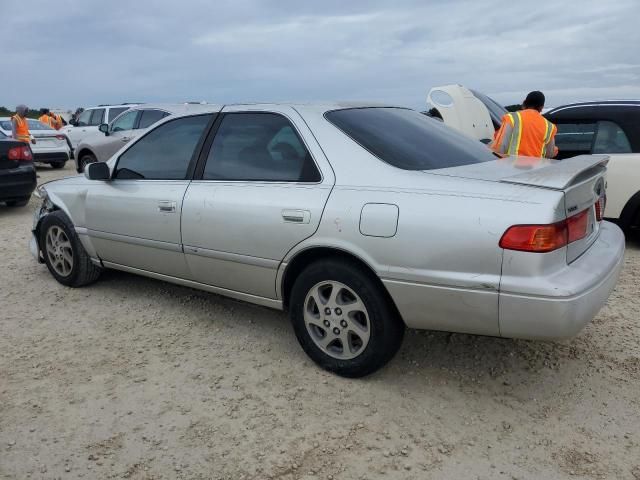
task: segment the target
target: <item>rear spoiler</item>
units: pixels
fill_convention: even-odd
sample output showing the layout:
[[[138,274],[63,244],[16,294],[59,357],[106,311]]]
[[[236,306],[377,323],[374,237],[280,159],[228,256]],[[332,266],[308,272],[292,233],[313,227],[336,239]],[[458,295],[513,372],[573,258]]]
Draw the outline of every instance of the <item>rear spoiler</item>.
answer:
[[[507,183],[527,185],[559,190],[563,190],[575,182],[578,177],[582,176],[587,172],[594,169],[603,169],[611,158],[607,155],[580,155],[575,157],[570,158],[560,161],[556,161],[544,167],[501,179],[500,182]]]

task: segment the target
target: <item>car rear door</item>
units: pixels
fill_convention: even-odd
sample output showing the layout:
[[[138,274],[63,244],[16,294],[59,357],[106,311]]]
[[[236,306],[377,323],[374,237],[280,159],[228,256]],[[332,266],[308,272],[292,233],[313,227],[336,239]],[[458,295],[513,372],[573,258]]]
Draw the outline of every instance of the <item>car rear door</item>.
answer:
[[[334,182],[334,176],[319,146],[297,112],[289,107],[262,108],[236,106],[225,107],[212,136],[207,140],[196,175],[185,196],[182,219],[182,238],[186,261],[193,280],[228,290],[271,299],[276,299],[276,277],[278,266],[289,250],[315,232]]]
[[[183,278],[188,275],[181,244],[180,221],[184,195],[193,172],[198,151],[215,114],[210,113],[173,119],[156,127],[133,144],[119,156],[113,169],[111,181],[93,183],[86,197],[86,225],[99,257],[104,261],[105,265],[121,266]]]

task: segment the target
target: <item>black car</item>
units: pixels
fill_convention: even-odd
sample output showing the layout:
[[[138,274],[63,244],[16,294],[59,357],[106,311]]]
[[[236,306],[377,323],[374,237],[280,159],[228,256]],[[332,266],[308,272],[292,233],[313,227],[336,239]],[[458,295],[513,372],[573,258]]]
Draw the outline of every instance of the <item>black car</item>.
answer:
[[[603,101],[571,104],[555,108],[545,114],[546,118],[558,126],[555,142],[559,150],[557,158],[562,159],[584,154],[607,154],[610,158],[607,168],[607,205],[605,211],[605,216],[619,222],[620,226],[626,230],[640,226],[640,101]]]
[[[11,139],[6,138],[4,134],[0,133],[0,202],[4,202],[8,206],[23,206],[27,204],[37,184],[36,173],[33,161],[33,155],[30,146],[25,143]]]

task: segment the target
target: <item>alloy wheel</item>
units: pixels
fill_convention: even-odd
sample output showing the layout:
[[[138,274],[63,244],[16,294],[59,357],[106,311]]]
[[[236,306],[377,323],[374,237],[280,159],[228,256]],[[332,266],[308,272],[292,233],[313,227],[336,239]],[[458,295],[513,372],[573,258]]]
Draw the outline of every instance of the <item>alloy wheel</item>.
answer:
[[[304,319],[307,330],[315,345],[328,355],[339,360],[347,360],[355,358],[364,351],[369,341],[371,329],[369,317],[366,307],[358,295],[349,287],[339,282],[333,281],[323,281],[312,287],[305,298],[304,307]]]
[[[49,228],[46,235],[46,252],[51,266],[57,274],[63,277],[69,276],[73,269],[73,252],[71,244],[64,230],[58,226],[54,225]]]

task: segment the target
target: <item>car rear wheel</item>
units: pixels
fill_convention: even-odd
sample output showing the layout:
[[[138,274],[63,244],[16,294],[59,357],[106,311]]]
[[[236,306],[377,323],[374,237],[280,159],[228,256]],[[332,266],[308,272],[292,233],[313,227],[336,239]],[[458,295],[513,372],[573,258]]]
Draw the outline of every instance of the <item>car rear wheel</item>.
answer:
[[[31,197],[27,197],[22,199],[16,200],[7,201],[5,202],[8,207],[22,207],[27,205]]]
[[[40,246],[47,266],[50,272],[59,283],[72,287],[79,287],[93,282],[100,276],[101,268],[95,265],[87,254],[75,231],[73,224],[63,212],[55,211],[43,217],[40,229]]]
[[[84,153],[80,159],[80,171],[83,172],[89,163],[93,163],[97,161],[97,159],[93,154],[87,153],[85,155]]]
[[[50,164],[53,169],[60,169],[64,167],[65,166],[65,162],[51,162],[51,164]]]
[[[395,354],[401,345],[404,333],[404,325],[383,288],[367,271],[355,263],[331,259],[313,263],[304,270],[296,280],[291,293],[290,314],[296,336],[305,352],[321,367],[345,377],[361,377],[374,372],[386,364]]]

